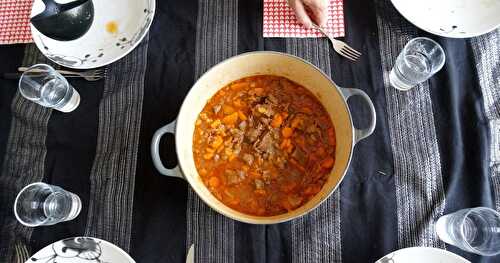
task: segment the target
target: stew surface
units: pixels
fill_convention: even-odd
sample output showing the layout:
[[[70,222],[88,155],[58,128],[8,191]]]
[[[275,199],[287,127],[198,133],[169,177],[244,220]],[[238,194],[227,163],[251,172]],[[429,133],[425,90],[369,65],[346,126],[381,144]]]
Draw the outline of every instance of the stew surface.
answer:
[[[210,99],[198,117],[193,138],[193,153],[196,167],[204,183],[216,198],[228,206],[243,213],[261,216],[269,216],[281,214],[298,208],[321,190],[335,162],[335,131],[329,116],[324,108],[314,95],[303,87],[283,77],[268,75],[260,75],[241,79],[231,83],[220,90]]]

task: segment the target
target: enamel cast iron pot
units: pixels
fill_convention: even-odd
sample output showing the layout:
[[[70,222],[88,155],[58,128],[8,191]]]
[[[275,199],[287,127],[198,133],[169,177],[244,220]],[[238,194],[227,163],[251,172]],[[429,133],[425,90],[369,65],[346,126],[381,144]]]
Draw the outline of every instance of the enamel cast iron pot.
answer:
[[[218,64],[205,73],[194,85],[186,97],[176,120],[161,128],[154,134],[151,147],[153,161],[155,166],[161,174],[185,179],[204,202],[219,213],[238,221],[255,224],[270,224],[284,222],[301,216],[311,211],[332,194],[341,182],[349,166],[353,150],[355,144],[373,133],[376,123],[376,116],[374,107],[368,95],[359,89],[340,88],[319,69],[303,59],[283,53],[262,51],[242,54],[228,59]],[[334,125],[337,143],[336,148],[335,163],[327,181],[320,192],[306,203],[297,209],[284,214],[273,216],[257,216],[241,213],[225,205],[213,196],[201,179],[196,169],[192,150],[195,125],[198,116],[210,98],[220,89],[231,82],[245,77],[262,74],[283,76],[301,85],[309,90],[316,96],[326,109]],[[361,96],[370,108],[371,120],[368,129],[358,129],[354,128],[350,111],[346,100],[352,96]],[[159,154],[159,143],[162,136],[167,133],[174,133],[177,154],[179,165],[172,169],[168,169],[163,166]]]

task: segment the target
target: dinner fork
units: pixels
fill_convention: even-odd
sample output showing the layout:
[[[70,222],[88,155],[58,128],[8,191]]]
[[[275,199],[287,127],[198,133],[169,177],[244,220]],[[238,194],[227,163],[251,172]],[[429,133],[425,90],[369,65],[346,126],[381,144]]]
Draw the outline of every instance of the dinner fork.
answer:
[[[105,68],[100,68],[98,69],[82,71],[57,70],[56,71],[66,77],[81,77],[88,81],[96,81],[106,77],[107,75],[107,69]],[[19,66],[18,71],[23,72],[29,69],[28,67],[20,67]]]
[[[25,245],[19,242],[18,241],[15,245],[16,257],[16,263],[25,263],[29,258],[29,254],[27,249]]]
[[[359,52],[352,48],[344,42],[333,38],[329,36],[325,30],[319,26],[313,23],[313,27],[318,30],[328,38],[332,44],[333,47],[336,52],[341,55],[353,61],[357,61],[359,59],[362,54]]]

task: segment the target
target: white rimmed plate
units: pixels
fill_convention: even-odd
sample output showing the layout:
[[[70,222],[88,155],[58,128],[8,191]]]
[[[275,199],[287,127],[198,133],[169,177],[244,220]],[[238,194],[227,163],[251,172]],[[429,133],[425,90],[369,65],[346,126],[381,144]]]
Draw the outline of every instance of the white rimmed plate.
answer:
[[[491,31],[500,26],[500,0],[422,0],[418,1],[402,0],[391,0],[396,9],[409,21],[421,29],[440,36],[455,38],[466,38],[481,35]]]
[[[66,67],[78,69],[86,69],[104,66],[116,61],[123,57],[133,50],[140,42],[143,39],[152,23],[155,11],[155,0],[94,0],[94,20],[88,32],[78,39],[70,41],[58,41],[47,37],[41,33],[31,24],[31,30],[34,41],[37,46],[44,55],[56,63]],[[42,0],[35,0],[31,12],[31,17],[35,16],[43,11],[45,7]],[[71,2],[75,0],[60,0],[56,2],[63,3]]]
[[[471,263],[471,262],[453,253],[441,249],[429,247],[413,247],[402,249],[392,252],[375,262],[376,263],[437,263]]]
[[[74,237],[58,241],[44,248],[28,259],[25,263],[50,263],[54,262],[63,263],[90,263],[94,262],[119,263],[136,263],[128,254],[118,247],[106,241],[97,238],[85,237]]]

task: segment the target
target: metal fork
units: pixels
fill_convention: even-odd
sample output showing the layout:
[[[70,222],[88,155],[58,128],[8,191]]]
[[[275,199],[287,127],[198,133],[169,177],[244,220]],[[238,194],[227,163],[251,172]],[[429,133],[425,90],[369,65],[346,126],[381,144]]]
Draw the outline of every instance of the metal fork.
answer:
[[[55,70],[64,76],[67,77],[81,77],[88,81],[96,81],[106,77],[107,76],[107,72],[106,68],[102,68],[98,69],[82,71],[78,71],[60,70]],[[23,72],[29,69],[27,68],[29,67],[20,67],[19,66],[18,71]]]
[[[29,254],[27,249],[25,245],[19,242],[18,241],[15,245],[16,257],[16,263],[25,263],[29,258]]]
[[[333,38],[329,36],[325,30],[319,26],[313,23],[313,27],[318,30],[326,36],[330,41],[331,42],[334,49],[337,53],[353,61],[357,61],[360,57],[362,54],[354,49],[352,48],[344,42]]]

